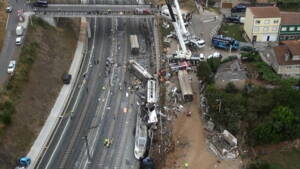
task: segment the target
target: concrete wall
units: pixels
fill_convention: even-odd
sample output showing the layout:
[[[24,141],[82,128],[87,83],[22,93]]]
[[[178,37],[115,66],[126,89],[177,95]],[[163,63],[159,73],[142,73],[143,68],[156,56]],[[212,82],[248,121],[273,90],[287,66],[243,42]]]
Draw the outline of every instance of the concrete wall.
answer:
[[[282,75],[294,77],[296,78],[300,78],[300,64],[298,65],[280,65],[277,73]]]
[[[252,39],[253,35],[252,37],[253,27],[253,23],[254,17],[252,13],[249,9],[248,7],[246,10],[245,18],[244,29],[244,30],[247,36],[250,40],[250,41],[254,40]]]

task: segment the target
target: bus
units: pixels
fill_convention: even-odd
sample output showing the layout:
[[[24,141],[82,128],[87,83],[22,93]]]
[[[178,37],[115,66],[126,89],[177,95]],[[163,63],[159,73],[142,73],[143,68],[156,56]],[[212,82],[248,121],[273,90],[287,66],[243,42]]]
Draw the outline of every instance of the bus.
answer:
[[[129,63],[131,67],[131,71],[140,79],[143,81],[147,81],[154,78],[153,77],[145,68],[144,68],[134,60],[129,60]]]
[[[130,40],[131,50],[132,54],[138,54],[139,52],[139,45],[137,35],[130,35]]]

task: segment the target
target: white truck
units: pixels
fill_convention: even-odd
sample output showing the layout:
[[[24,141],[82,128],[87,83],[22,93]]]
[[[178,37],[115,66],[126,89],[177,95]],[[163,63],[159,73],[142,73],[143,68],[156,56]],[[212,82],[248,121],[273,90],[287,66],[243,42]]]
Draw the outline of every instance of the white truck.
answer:
[[[23,26],[19,25],[16,27],[16,35],[18,36],[22,36],[24,31],[24,30]]]

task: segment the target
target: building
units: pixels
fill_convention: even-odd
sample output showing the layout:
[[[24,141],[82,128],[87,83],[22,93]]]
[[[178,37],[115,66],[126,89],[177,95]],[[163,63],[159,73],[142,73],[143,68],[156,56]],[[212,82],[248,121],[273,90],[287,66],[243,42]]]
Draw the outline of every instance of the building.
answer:
[[[276,7],[248,7],[246,10],[244,29],[245,32],[247,36],[250,40],[252,42],[260,42],[273,41],[277,41],[278,39],[278,33],[281,21],[280,10]]]
[[[291,77],[300,78],[300,40],[290,40],[286,41],[282,41],[279,46],[274,47],[273,49],[275,54],[272,60],[271,65],[276,72],[281,75],[285,77]]]
[[[280,41],[287,40],[293,40],[300,39],[300,13],[298,12],[280,12],[281,18],[281,24],[279,32],[279,39]]]

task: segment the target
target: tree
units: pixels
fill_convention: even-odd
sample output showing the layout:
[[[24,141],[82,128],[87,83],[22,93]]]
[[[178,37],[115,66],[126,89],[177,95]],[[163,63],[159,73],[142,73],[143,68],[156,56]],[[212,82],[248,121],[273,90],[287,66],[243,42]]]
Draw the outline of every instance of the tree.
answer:
[[[209,83],[213,82],[213,74],[208,64],[209,63],[204,62],[200,62],[197,68],[197,75],[199,79],[205,82]]]
[[[216,73],[219,66],[220,66],[221,62],[220,58],[209,58],[211,59],[207,59],[207,62],[213,73]]]
[[[231,82],[230,82],[226,85],[225,90],[227,93],[234,93],[238,92],[238,90],[235,85]]]
[[[253,131],[256,139],[255,142],[256,144],[260,144],[277,143],[281,141],[295,139],[298,135],[299,137],[300,128],[297,117],[294,114],[288,107],[280,106],[274,109],[273,109],[272,113],[271,118],[265,118],[264,122],[260,123]]]

